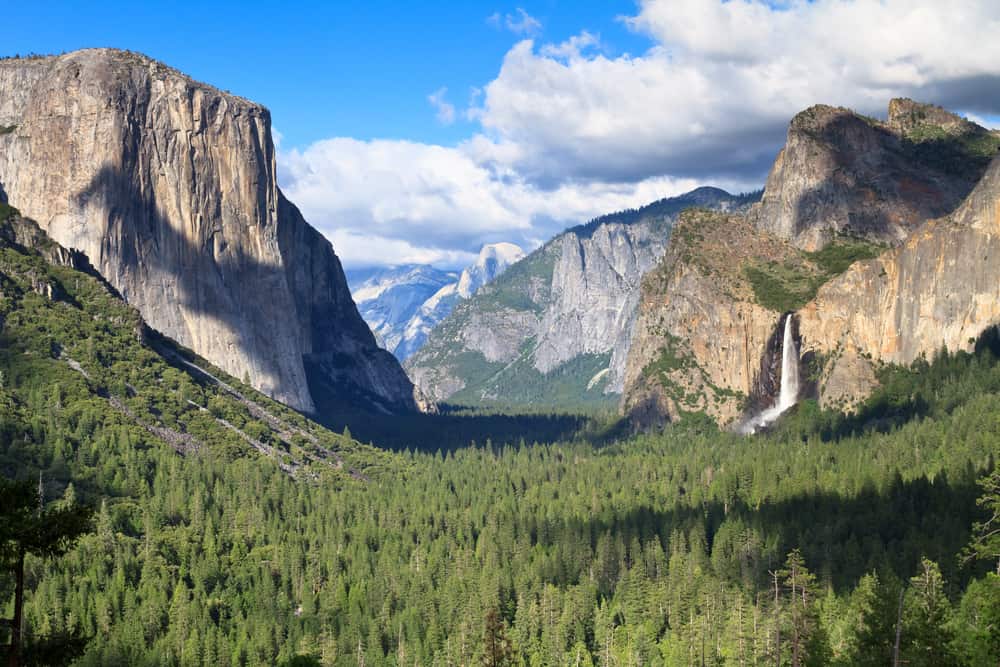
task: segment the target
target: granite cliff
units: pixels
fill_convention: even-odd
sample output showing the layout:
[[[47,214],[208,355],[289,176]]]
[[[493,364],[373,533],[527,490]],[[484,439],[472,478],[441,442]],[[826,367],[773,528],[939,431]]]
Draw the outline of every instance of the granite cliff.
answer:
[[[688,194],[663,200],[639,209],[605,216],[564,232],[510,268],[505,274],[462,304],[431,333],[425,346],[405,364],[417,387],[436,399],[468,404],[532,405],[561,406],[608,402],[621,392],[626,357],[636,316],[641,278],[665,252],[672,225],[681,211],[695,205],[725,210],[744,208],[754,197],[735,197],[715,188],[700,188]]]
[[[89,49],[56,57],[2,60],[0,68],[0,196],[37,222],[58,244],[81,251],[127,302],[137,308],[149,325],[274,398],[305,412],[314,411],[318,397],[375,404],[382,410],[409,410],[415,407],[411,384],[391,354],[379,349],[353,303],[338,259],[331,246],[282,195],[275,181],[275,157],[268,110],[256,104],[196,82],[170,68],[138,54],[108,49]]]
[[[511,265],[523,258],[525,252],[513,243],[496,243],[483,246],[474,262],[459,273],[443,271],[428,265],[405,265],[372,271],[348,272],[348,280],[360,312],[375,334],[381,346],[390,351],[401,361],[405,361],[423,345],[432,329],[451,313],[457,303],[472,296],[484,285],[493,281]]]
[[[669,251],[643,282],[637,319],[625,369],[621,410],[639,426],[659,424],[690,412],[704,412],[726,426],[773,402],[780,382],[778,326],[784,313],[794,313],[793,326],[802,355],[803,394],[818,397],[823,405],[850,408],[871,392],[880,363],[908,364],[921,355],[929,357],[942,348],[967,349],[982,331],[998,321],[1000,265],[994,266],[991,216],[998,196],[996,159],[1000,136],[937,107],[893,99],[885,123],[833,107],[812,107],[792,119],[786,144],[772,168],[761,201],[742,216],[690,210],[675,227]]]
[[[856,263],[847,272],[823,286],[815,298],[798,312],[801,349],[814,351],[822,362],[819,389],[821,405],[850,409],[874,386],[878,365],[886,363],[908,365],[922,357],[929,359],[940,350],[971,352],[977,339],[985,330],[1000,323],[1000,157],[995,158],[982,180],[959,208],[951,214],[925,223],[901,245],[872,260]]]
[[[768,177],[761,202],[750,215],[760,229],[789,240],[802,249],[817,250],[841,234],[897,244],[925,220],[946,214],[953,210],[973,188],[989,161],[995,137],[983,128],[941,108],[898,98],[889,104],[887,121],[883,122],[846,109],[817,105],[799,113],[790,123],[785,146],[778,155]]]

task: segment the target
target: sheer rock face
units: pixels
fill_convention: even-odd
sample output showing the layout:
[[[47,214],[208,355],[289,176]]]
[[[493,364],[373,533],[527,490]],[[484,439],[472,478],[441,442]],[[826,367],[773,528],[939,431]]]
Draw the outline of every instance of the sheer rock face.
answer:
[[[744,216],[691,210],[681,216],[664,259],[643,280],[636,324],[625,366],[621,410],[638,427],[654,426],[677,418],[684,412],[704,412],[722,424],[729,424],[739,417],[747,398],[754,396],[762,361],[781,315],[756,304],[739,270],[748,257],[762,257],[781,262],[793,251],[787,242],[756,230]]]
[[[752,214],[757,225],[763,230],[792,241],[800,248],[814,250],[825,246],[838,232],[882,242],[899,243],[922,221],[950,213],[972,189],[988,162],[965,153],[989,132],[984,129],[938,107],[898,98],[890,103],[887,123],[880,122],[845,109],[818,105],[801,112],[791,121],[785,147],[781,150],[768,177],[763,198]]]
[[[641,278],[658,261],[666,246],[666,238],[661,236],[649,225],[631,225],[613,224],[600,226],[589,238],[570,232],[558,238],[558,253],[553,272],[550,291],[550,302],[539,320],[537,334],[538,343],[533,354],[534,367],[544,374],[581,354],[600,354],[612,352],[609,376],[609,391],[619,394],[627,344],[634,322]]]
[[[581,387],[611,395],[620,394],[624,384],[625,366],[635,324],[643,275],[655,266],[665,252],[672,225],[682,210],[699,205],[725,210],[745,208],[756,196],[733,196],[721,190],[706,187],[635,210],[612,214],[566,231],[519,262],[457,309],[430,336],[426,345],[406,363],[412,378],[423,391],[441,400],[471,386],[486,397],[494,390],[487,382],[500,370],[495,364],[507,364],[506,373],[527,373],[545,378],[574,361],[587,357],[608,365],[596,374],[588,367],[586,378],[579,378]],[[498,396],[511,401],[518,397]]]
[[[816,298],[799,312],[803,348],[821,353],[826,361],[820,397],[823,404],[849,407],[865,396],[874,384],[871,361],[910,364],[923,354],[929,359],[941,349],[971,351],[976,338],[985,330],[1000,323],[1000,158],[996,158],[976,188],[954,214],[929,222],[913,233],[904,244],[872,260],[858,263],[820,289]]]
[[[647,223],[633,225],[615,224],[600,225],[592,234],[564,233],[538,251],[542,257],[538,263],[549,269],[526,280],[518,295],[521,304],[497,305],[490,303],[492,284],[483,288],[481,300],[475,297],[459,306],[445,326],[432,332],[425,347],[412,358],[407,367],[418,387],[440,401],[466,387],[474,379],[465,377],[443,353],[445,349],[480,355],[486,363],[511,363],[528,348],[530,366],[544,374],[582,354],[606,354],[627,343],[638,299],[638,287],[642,274],[653,266],[665,247],[666,236],[661,238]],[[609,381],[613,391],[616,383],[620,392],[620,378],[625,354],[613,355]]]
[[[379,349],[352,302],[340,263],[329,244],[278,191],[269,114],[265,108],[194,81],[139,54],[96,48],[52,58],[0,61],[0,125],[14,129],[0,135],[0,184],[8,201],[39,223],[58,244],[83,251],[98,270],[152,326],[265,393],[300,410],[313,411],[315,404],[306,373],[329,390],[400,409],[413,409],[412,387],[391,355]]]
[[[803,251],[821,248],[841,234],[889,243],[889,249],[878,258],[856,263],[837,277],[812,272],[828,281],[796,315],[803,371],[819,382],[807,383],[824,405],[851,409],[868,395],[877,382],[878,363],[909,364],[921,355],[932,356],[942,348],[967,350],[985,329],[1000,322],[1000,222],[996,216],[1000,169],[995,158],[1000,136],[937,107],[906,100],[892,100],[887,123],[865,118],[844,109],[813,107],[792,120],[787,144],[776,159],[762,198],[746,216],[691,215],[677,226],[665,258],[644,280],[635,333],[630,348],[621,409],[640,426],[670,421],[684,412],[705,412],[724,425],[740,417],[741,406],[759,404],[766,398],[768,343],[782,314],[762,307],[756,289],[775,291],[768,283],[751,284],[746,267],[770,266],[776,276],[816,259]]]

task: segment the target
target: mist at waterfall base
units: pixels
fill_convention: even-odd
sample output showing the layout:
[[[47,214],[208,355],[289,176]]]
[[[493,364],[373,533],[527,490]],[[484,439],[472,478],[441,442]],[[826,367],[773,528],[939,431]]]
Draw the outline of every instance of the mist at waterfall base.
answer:
[[[774,405],[747,419],[738,429],[741,434],[753,434],[773,423],[777,418],[796,403],[799,395],[799,356],[797,346],[794,340],[792,314],[787,314],[785,320],[782,347],[782,359],[779,394]]]

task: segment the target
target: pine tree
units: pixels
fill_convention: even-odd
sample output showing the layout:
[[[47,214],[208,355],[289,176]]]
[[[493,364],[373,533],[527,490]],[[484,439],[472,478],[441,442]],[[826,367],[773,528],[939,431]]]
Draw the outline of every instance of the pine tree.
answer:
[[[783,614],[786,620],[789,631],[787,641],[790,646],[793,667],[800,667],[806,664],[812,664],[821,659],[824,647],[821,642],[816,641],[819,624],[816,601],[817,591],[815,577],[806,567],[804,559],[797,548],[788,554],[784,568],[778,574],[782,580],[786,596],[786,601]]]
[[[946,667],[957,663],[950,647],[952,636],[949,626],[952,610],[944,591],[944,582],[937,564],[924,557],[919,573],[912,578],[907,592],[902,631],[902,656],[905,664],[916,667]]]
[[[853,640],[848,655],[850,664],[871,667],[882,667],[892,664],[898,612],[898,603],[901,586],[897,579],[873,573],[862,578],[852,595],[848,621],[853,627]]]
[[[37,489],[32,483],[11,481],[0,478],[0,567],[13,573],[15,584],[13,618],[4,620],[10,631],[10,643],[7,648],[9,667],[17,667],[23,659],[51,660],[60,655],[67,655],[67,661],[82,653],[85,643],[80,636],[72,635],[42,638],[26,646],[22,636],[23,615],[25,595],[25,559],[28,554],[44,558],[58,557],[66,553],[79,537],[90,530],[92,512],[89,508],[75,504],[62,504],[50,509],[44,507],[43,487],[40,476]]]
[[[992,560],[996,561],[995,573],[1000,577],[1000,466],[988,476],[978,481],[983,493],[977,500],[977,505],[983,508],[987,516],[986,520],[977,522],[973,525],[973,539],[966,549],[965,554],[967,560],[977,559]]]
[[[487,612],[483,638],[483,663],[485,667],[501,667],[511,664],[513,654],[509,640],[506,635],[504,622],[496,608],[492,608]]]

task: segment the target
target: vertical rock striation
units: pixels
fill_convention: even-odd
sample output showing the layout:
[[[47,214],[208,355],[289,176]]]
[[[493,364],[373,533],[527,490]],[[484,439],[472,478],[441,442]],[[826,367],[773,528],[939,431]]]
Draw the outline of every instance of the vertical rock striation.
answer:
[[[425,346],[406,363],[412,378],[423,391],[440,400],[456,397],[463,402],[552,404],[559,392],[569,401],[605,402],[622,391],[629,346],[636,320],[642,276],[657,264],[666,249],[672,226],[681,211],[697,205],[731,211],[748,205],[755,197],[735,197],[719,189],[706,187],[638,209],[608,215],[562,233],[518,263],[462,305],[431,334]]]
[[[669,249],[659,264],[644,278],[636,324],[625,367],[621,410],[636,426],[645,428],[673,420],[687,412],[703,412],[726,425],[739,418],[748,399],[759,393],[761,363],[781,315],[754,302],[753,293],[740,271],[749,258],[764,257],[780,263],[796,252],[786,241],[759,231],[743,216],[696,210],[683,213],[675,228]],[[777,383],[770,383],[765,390],[777,390]]]
[[[269,112],[263,107],[196,82],[166,66],[136,54],[108,49],[89,49],[57,57],[0,61],[0,125],[14,129],[0,135],[0,184],[7,199],[63,246],[80,250],[152,327],[182,343],[236,377],[246,378],[259,390],[302,411],[315,410],[314,390],[377,403],[386,409],[413,409],[412,386],[392,356],[378,348],[352,302],[340,263],[328,242],[308,224],[277,188]]]
[[[864,116],[847,109],[818,105],[797,114],[790,124],[786,142],[768,176],[762,200],[751,215],[760,229],[791,241],[800,248],[812,250],[825,246],[837,233],[897,244],[922,222],[951,212],[973,188],[990,160],[991,135],[986,129],[937,107],[897,98],[891,102],[886,123]]]
[[[852,407],[870,391],[875,381],[873,363],[910,364],[922,355],[929,358],[942,349],[971,351],[975,341],[987,328],[1000,324],[1000,156],[966,200],[953,214],[927,223],[912,234],[904,244],[872,260],[855,264],[845,273],[822,287],[814,300],[800,311],[800,331],[804,347],[820,353],[825,360],[820,397],[825,406]]]

